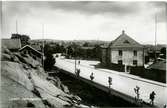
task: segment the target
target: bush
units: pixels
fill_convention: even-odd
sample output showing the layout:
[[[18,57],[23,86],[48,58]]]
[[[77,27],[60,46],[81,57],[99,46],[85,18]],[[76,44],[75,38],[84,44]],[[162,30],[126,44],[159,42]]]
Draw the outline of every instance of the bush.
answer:
[[[46,58],[44,61],[44,67],[45,71],[49,71],[52,70],[53,65],[55,64],[55,60],[51,53],[49,53],[45,56]]]

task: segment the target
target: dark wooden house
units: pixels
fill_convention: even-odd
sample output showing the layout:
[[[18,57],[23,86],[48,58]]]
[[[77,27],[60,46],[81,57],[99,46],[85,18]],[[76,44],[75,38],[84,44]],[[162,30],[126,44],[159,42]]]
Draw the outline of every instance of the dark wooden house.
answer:
[[[43,54],[29,45],[26,45],[20,49],[19,50],[21,53],[28,54],[36,60],[37,60],[42,63],[43,55]]]

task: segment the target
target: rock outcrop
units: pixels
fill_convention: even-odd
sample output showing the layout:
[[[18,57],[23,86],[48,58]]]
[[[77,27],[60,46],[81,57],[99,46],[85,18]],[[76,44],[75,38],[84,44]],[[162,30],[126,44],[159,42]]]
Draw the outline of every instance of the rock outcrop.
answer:
[[[85,106],[80,103],[81,101],[80,97],[72,95],[68,89],[68,87],[61,83],[60,79],[57,77],[48,77],[42,66],[38,61],[34,60],[31,56],[27,55],[21,54],[18,52],[13,53],[4,47],[2,48],[1,61],[1,98],[1,107],[4,108],[11,108],[9,107],[16,108],[24,108],[28,107],[35,108],[60,108],[71,107],[76,108],[88,107],[86,106]]]

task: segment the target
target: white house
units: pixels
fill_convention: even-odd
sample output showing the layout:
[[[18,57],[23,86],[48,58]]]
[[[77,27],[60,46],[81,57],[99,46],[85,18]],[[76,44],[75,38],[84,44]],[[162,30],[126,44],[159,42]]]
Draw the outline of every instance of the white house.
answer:
[[[102,48],[102,63],[105,63],[111,65],[109,64],[113,65],[112,64],[116,65],[119,64],[117,65],[132,66],[144,66],[144,51],[143,46],[139,43],[137,42],[126,34],[125,31],[122,31],[122,34],[115,39],[115,40],[111,42],[109,46],[106,48]]]

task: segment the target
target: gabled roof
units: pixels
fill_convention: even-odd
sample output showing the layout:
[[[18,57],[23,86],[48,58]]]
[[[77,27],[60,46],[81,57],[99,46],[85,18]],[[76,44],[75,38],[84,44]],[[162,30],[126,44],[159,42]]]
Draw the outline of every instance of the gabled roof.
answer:
[[[110,46],[111,47],[143,47],[143,46],[130,37],[124,32],[126,31],[122,31],[122,34],[114,40]]]
[[[38,53],[38,54],[43,55],[43,54],[35,49],[29,45],[25,45],[25,46],[19,49],[19,51],[21,51],[27,48],[29,48],[33,50]]]
[[[38,51],[41,51],[42,50],[40,46],[41,45],[32,45],[30,46]]]
[[[9,50],[14,50],[22,48],[21,47],[21,43],[20,39],[2,39],[1,43],[2,41],[2,46],[6,46]]]

